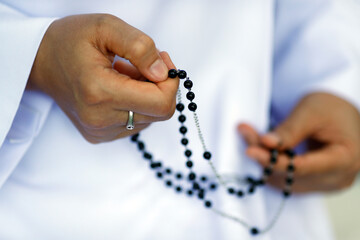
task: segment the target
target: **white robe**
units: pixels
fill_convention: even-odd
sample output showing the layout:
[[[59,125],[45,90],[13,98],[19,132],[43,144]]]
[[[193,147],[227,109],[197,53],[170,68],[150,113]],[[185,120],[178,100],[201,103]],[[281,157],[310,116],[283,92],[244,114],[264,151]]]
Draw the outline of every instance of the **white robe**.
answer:
[[[215,165],[222,174],[260,175],[262,169],[244,155],[245,146],[235,129],[238,122],[251,122],[260,132],[265,132],[270,123],[270,118],[276,123],[285,118],[303,94],[315,91],[331,92],[360,107],[360,75],[359,70],[360,34],[354,30],[359,28],[359,7],[349,1],[312,0],[274,1],[269,0],[219,1],[209,0],[189,1],[140,0],[128,1],[88,1],[2,0],[0,6],[0,239],[252,239],[247,229],[204,208],[202,203],[194,197],[190,198],[165,187],[162,181],[158,180],[135,146],[127,138],[99,145],[93,145],[85,141],[70,121],[51,98],[41,93],[24,91],[34,58],[42,37],[48,26],[54,19],[72,14],[103,12],[114,14],[151,36],[159,49],[168,51],[177,67],[185,69],[193,81],[201,125],[208,148],[212,151]],[[278,222],[270,232],[257,238],[266,240],[275,239],[332,239],[330,227],[319,194],[290,197]],[[280,201],[282,194],[266,187],[247,199],[234,201],[224,193],[211,195],[215,206],[247,220],[249,224],[262,228],[268,223]],[[186,172],[183,150],[179,143],[177,113],[174,118],[167,122],[155,123],[141,133],[147,148],[171,168]],[[201,158],[201,148],[192,119],[188,113],[190,147],[194,152],[195,171],[211,174],[209,167]]]

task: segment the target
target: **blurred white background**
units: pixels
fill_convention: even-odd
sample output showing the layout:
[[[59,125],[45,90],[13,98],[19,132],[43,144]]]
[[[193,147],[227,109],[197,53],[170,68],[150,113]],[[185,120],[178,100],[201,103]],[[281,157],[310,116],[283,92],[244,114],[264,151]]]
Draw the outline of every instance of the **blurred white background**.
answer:
[[[337,240],[360,240],[360,177],[358,177],[357,180],[350,189],[345,190],[341,192],[334,193],[326,195],[326,203],[328,207],[329,211],[329,215],[331,219],[336,237]]]

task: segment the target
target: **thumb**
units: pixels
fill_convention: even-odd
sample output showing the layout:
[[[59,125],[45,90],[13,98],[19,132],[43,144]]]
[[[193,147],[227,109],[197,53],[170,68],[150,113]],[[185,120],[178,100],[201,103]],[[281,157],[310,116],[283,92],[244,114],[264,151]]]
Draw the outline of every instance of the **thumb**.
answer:
[[[271,148],[286,149],[293,148],[301,142],[307,138],[315,133],[319,126],[320,120],[311,110],[312,108],[308,106],[306,102],[301,102],[286,119],[277,127],[271,132],[261,137],[261,141],[266,147]]]
[[[121,57],[129,60],[139,71],[139,72],[149,80],[155,82],[166,80],[168,75],[168,69],[155,45],[154,41],[149,36],[137,29],[131,26],[117,17],[111,16],[108,24],[105,24],[103,33],[106,34],[105,41],[105,47],[111,52],[116,54]]]

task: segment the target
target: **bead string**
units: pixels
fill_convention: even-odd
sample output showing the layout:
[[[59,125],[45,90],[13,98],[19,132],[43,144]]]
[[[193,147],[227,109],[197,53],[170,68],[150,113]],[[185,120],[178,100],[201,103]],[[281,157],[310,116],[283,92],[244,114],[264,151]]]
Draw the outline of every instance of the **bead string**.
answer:
[[[195,95],[192,91],[193,83],[189,78],[184,70],[171,69],[168,74],[170,78],[175,78],[186,79],[183,84],[188,91],[186,97],[189,101],[188,108],[193,114],[195,124],[198,134],[198,136],[203,148],[203,157],[208,163],[218,183],[211,181],[210,177],[205,175],[199,176],[193,171],[194,163],[191,159],[192,151],[188,148],[189,140],[186,136],[187,130],[185,125],[186,117],[183,113],[185,107],[182,101],[180,87],[177,93],[177,103],[176,108],[179,113],[178,121],[180,122],[180,126],[179,131],[182,136],[181,143],[185,148],[184,153],[186,160],[185,165],[190,170],[186,178],[183,173],[179,172],[174,173],[170,168],[164,167],[162,161],[153,161],[153,155],[146,150],[144,142],[139,139],[139,132],[131,137],[131,141],[137,144],[138,149],[142,152],[144,159],[149,161],[150,168],[156,170],[156,176],[160,179],[164,179],[165,186],[174,187],[175,191],[179,193],[184,192],[189,196],[197,195],[198,199],[204,201],[204,206],[211,209],[215,213],[221,216],[236,222],[248,229],[252,235],[263,234],[269,231],[275,224],[281,214],[285,204],[285,200],[291,195],[291,186],[294,182],[293,177],[293,173],[295,169],[293,162],[295,154],[292,150],[285,150],[284,152],[290,159],[287,168],[287,173],[285,181],[285,185],[283,191],[283,199],[273,218],[263,230],[260,230],[256,227],[252,227],[244,220],[213,207],[212,201],[207,197],[207,193],[218,189],[218,184],[225,188],[229,195],[233,195],[242,198],[249,194],[253,194],[257,187],[265,185],[268,179],[271,175],[279,154],[278,150],[274,149],[270,150],[270,161],[269,166],[265,167],[261,179],[255,179],[251,177],[247,177],[241,181],[249,186],[247,191],[235,189],[234,187],[229,187],[226,181],[224,181],[223,176],[218,173],[211,159],[212,155],[206,148],[205,141],[201,130],[198,116],[196,112],[197,106],[194,101]],[[184,189],[178,182],[187,180],[191,187]],[[171,176],[176,179],[176,184],[171,180]],[[236,181],[239,182],[239,177]]]

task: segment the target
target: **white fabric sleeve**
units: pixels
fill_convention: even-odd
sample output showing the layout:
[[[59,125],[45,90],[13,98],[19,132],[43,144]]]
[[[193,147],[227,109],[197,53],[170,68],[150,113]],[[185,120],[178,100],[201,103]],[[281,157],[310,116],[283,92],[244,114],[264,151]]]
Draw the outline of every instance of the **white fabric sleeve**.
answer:
[[[54,19],[50,18],[35,18],[27,16],[19,12],[0,2],[0,89],[0,147],[1,147],[10,128],[20,103],[37,51],[43,36],[47,29]]]
[[[276,122],[281,121],[287,116],[299,100],[305,95],[311,92],[328,92],[348,101],[360,110],[360,4],[352,0],[278,0],[276,6],[274,64],[272,99],[272,114]]]
[[[35,92],[24,92],[25,87],[39,46],[43,36],[47,29],[54,19],[52,18],[34,18],[21,13],[0,2],[0,189],[11,174],[31,144],[33,139],[39,131],[51,107],[52,101],[49,97],[41,93]]]

